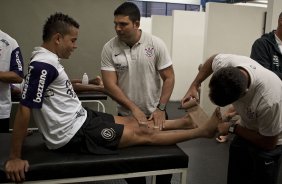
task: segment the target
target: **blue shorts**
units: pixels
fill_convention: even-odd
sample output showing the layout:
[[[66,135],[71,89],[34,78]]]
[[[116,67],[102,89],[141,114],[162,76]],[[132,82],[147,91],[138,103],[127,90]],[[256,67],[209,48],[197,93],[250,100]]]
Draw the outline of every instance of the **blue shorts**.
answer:
[[[105,113],[99,112],[94,111],[88,108],[84,108],[87,110],[87,117],[83,125],[71,140],[64,146],[57,150],[65,151],[82,152],[86,153],[99,154],[117,154],[116,148],[117,149],[124,129],[124,125],[118,124],[115,123],[113,115]]]

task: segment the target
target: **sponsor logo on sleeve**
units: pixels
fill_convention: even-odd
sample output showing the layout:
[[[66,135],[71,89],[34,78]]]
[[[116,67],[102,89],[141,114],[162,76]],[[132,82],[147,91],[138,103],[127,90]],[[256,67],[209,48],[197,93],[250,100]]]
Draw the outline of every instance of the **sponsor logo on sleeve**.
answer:
[[[16,51],[15,55],[16,53],[16,61],[18,66],[18,70],[21,71],[23,70],[22,64],[20,59],[19,54],[21,52],[17,51]]]
[[[30,80],[31,71],[35,68],[33,66],[29,66],[28,71],[28,73],[25,78],[24,87],[23,85],[22,99],[25,99],[26,97],[27,90],[29,83],[29,78]]]
[[[32,100],[35,102],[40,103],[43,95],[44,85],[45,85],[46,77],[48,72],[46,70],[42,70],[41,73],[38,86],[36,96],[36,98]]]

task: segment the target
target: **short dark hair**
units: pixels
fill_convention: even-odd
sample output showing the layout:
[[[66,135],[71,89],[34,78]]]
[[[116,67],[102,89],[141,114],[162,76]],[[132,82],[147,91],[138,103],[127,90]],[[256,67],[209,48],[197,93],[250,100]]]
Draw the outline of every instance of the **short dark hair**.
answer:
[[[214,73],[210,80],[209,87],[210,89],[209,96],[212,102],[217,105],[222,107],[230,104],[234,102],[244,95],[246,92],[248,85],[248,81],[244,74],[241,72],[239,68],[235,67],[225,67],[218,70],[218,71]]]
[[[282,11],[279,16],[279,19],[282,19]]]
[[[114,16],[120,15],[129,16],[129,18],[132,22],[139,21],[140,21],[140,11],[136,4],[135,4],[131,2],[126,2],[122,4],[114,11]]]
[[[79,24],[72,18],[67,15],[60,13],[57,12],[49,17],[45,23],[44,27],[43,28],[43,41],[45,42],[51,39],[52,35],[59,33],[63,35],[69,34],[70,30],[69,28],[72,26],[78,28],[79,28]]]

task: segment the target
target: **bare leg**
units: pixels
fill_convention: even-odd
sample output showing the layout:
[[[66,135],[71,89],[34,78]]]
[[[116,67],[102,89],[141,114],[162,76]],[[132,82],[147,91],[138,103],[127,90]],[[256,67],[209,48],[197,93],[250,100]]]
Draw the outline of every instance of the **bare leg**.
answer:
[[[167,120],[165,121],[163,130],[171,130],[184,129],[188,129],[197,128],[198,126],[197,124],[192,121],[191,117],[190,117],[186,115],[184,117],[177,119],[171,120]],[[136,120],[135,118],[128,116],[126,117],[115,117],[115,122],[118,124],[123,124],[127,126],[135,127],[139,127],[140,125]],[[144,128],[148,128],[156,130],[156,131],[160,129],[154,129],[154,122],[152,121],[147,121],[147,126],[141,127]]]
[[[197,128],[198,126],[197,124],[192,121],[191,117],[187,116],[185,116],[179,119],[171,120],[166,120],[163,126],[163,129],[161,130],[169,130],[186,129],[190,129]],[[150,123],[150,127],[152,126],[153,129],[153,122],[152,125]]]
[[[184,141],[202,137],[205,138],[210,138],[214,136],[216,132],[218,124],[222,122],[222,120],[219,107],[218,109],[217,107],[212,116],[201,126],[197,128],[184,130],[175,130],[159,131],[155,131],[150,128],[142,128],[129,126],[125,123],[124,131],[120,142],[119,147],[126,147],[136,145],[169,145]]]

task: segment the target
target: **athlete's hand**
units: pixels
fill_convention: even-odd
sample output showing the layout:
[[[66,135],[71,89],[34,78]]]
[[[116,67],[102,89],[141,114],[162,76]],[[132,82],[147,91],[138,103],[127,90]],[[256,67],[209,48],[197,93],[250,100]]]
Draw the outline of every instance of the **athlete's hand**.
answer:
[[[185,107],[187,102],[189,102],[190,99],[196,99],[198,101],[199,99],[198,90],[195,86],[191,86],[184,97],[182,98],[181,103],[181,107]]]
[[[148,121],[146,116],[143,111],[142,111],[138,108],[137,108],[133,110],[132,113],[133,117],[138,121],[140,127],[141,126],[147,125],[148,122],[146,121]]]
[[[8,179],[13,181],[14,182],[23,182],[25,179],[25,174],[28,170],[29,168],[29,164],[27,160],[23,160],[19,158],[15,158],[17,159],[11,159],[7,161],[5,165],[5,169],[6,175]]]
[[[154,122],[154,127],[152,128],[161,130],[164,128],[165,128],[165,111],[162,111],[157,108],[156,109],[151,115],[149,119],[149,120],[153,120]]]

